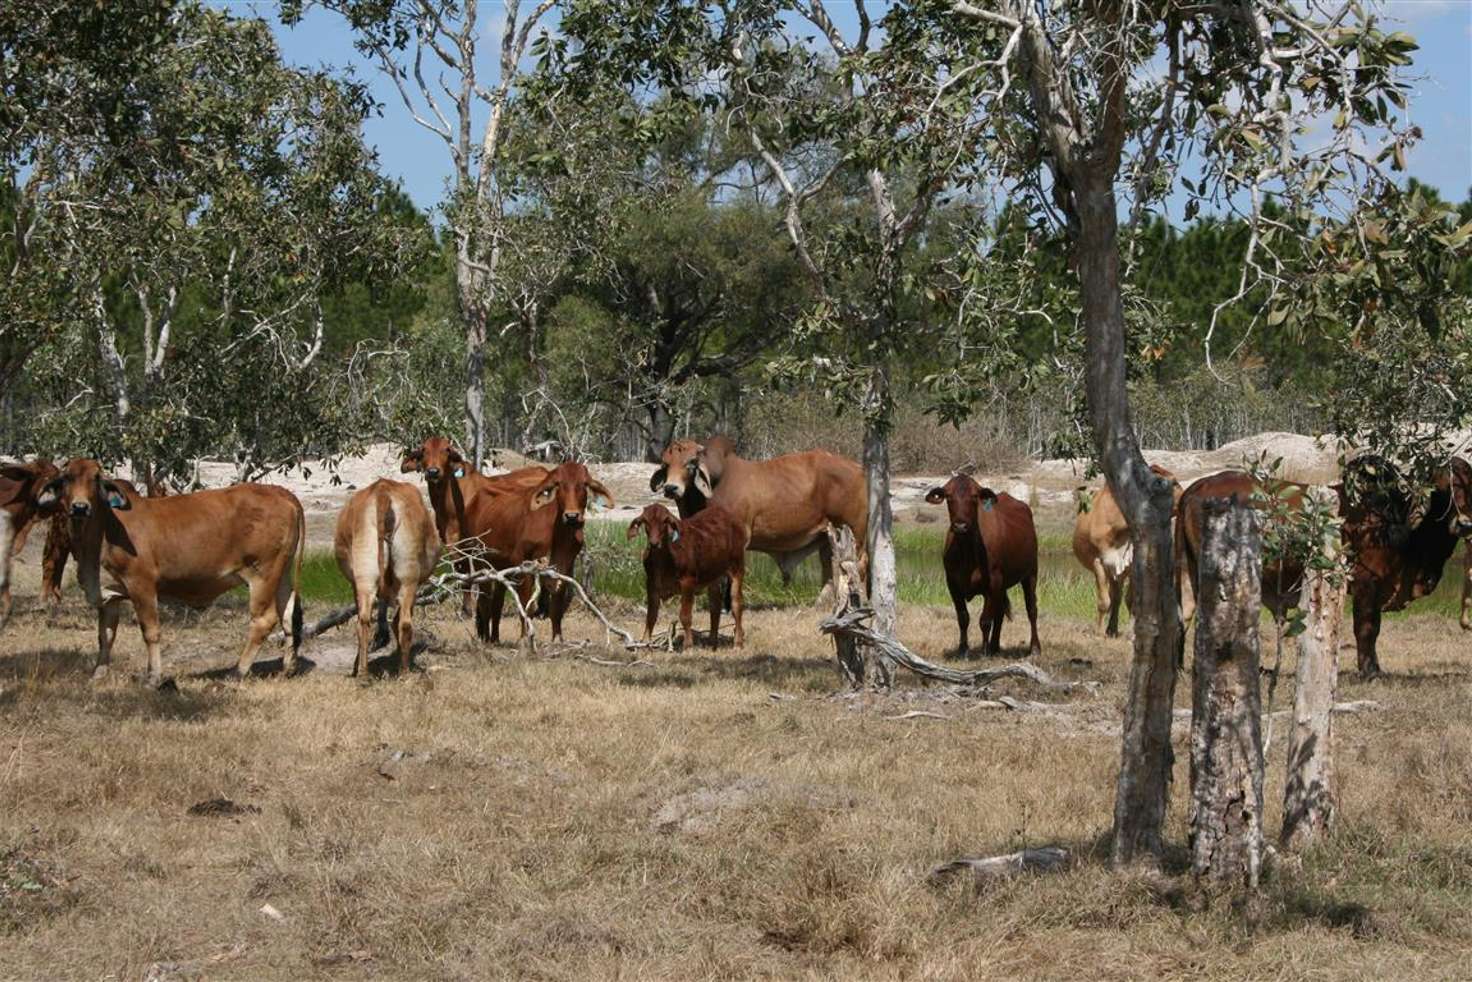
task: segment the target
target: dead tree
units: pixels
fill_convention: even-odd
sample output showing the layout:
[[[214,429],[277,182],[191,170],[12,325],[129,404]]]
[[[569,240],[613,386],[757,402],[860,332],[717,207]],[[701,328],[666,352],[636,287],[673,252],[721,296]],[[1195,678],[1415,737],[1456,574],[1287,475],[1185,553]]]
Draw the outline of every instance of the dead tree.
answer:
[[[1322,550],[1328,569],[1311,563],[1305,572],[1300,604],[1305,616],[1305,630],[1299,637],[1299,653],[1289,746],[1280,843],[1285,847],[1297,847],[1332,825],[1335,809],[1332,757],[1332,719],[1337,687],[1339,634],[1347,579],[1339,565],[1338,533],[1332,531],[1323,538]]]
[[[859,575],[854,536],[847,527],[830,525],[827,532],[831,547],[832,577],[835,621],[842,621],[850,612],[868,608],[865,602],[863,577]],[[839,670],[850,689],[862,689],[865,682],[866,647],[852,633],[837,632],[833,634]]]
[[[1193,873],[1199,878],[1254,891],[1258,884],[1262,850],[1263,764],[1259,668],[1260,579],[1262,536],[1260,515],[1246,502],[1219,498],[1204,502],[1202,552],[1198,575],[1198,622],[1195,645],[1191,747],[1190,837]]]

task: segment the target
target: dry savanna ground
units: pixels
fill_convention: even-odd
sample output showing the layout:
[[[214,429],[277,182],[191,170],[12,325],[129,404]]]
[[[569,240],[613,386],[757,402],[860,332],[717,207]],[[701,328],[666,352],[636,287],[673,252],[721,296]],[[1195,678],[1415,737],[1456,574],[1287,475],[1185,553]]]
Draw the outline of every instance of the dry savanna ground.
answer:
[[[814,609],[760,609],[749,614],[747,650],[641,653],[645,663],[622,668],[586,659],[627,659],[586,614],[571,619],[568,635],[593,647],[528,656],[511,645],[486,651],[449,605],[421,612],[428,646],[415,673],[360,684],[340,674],[350,638],[338,631],[305,649],[316,666],[299,677],[222,681],[208,671],[230,665],[245,629],[239,605],[167,616],[164,655],[177,690],[152,692],[123,675],[90,682],[96,623],[73,588],[55,624],[23,586],[15,620],[0,639],[0,976],[17,979],[682,978],[739,977],[938,978],[1465,978],[1472,974],[1472,667],[1467,637],[1441,615],[1389,621],[1381,659],[1393,676],[1369,685],[1347,678],[1340,699],[1375,699],[1380,710],[1336,717],[1342,808],[1337,832],[1315,849],[1272,865],[1260,904],[1250,911],[1199,894],[1179,868],[1185,840],[1186,727],[1179,727],[1168,869],[1116,875],[1105,866],[1128,642],[1098,638],[1089,624],[1053,615],[1044,621],[1042,667],[1060,679],[1101,681],[1098,694],[1059,694],[1012,681],[990,691],[1060,704],[1055,712],[1018,712],[978,706],[978,695],[907,683],[893,697],[844,697]],[[1076,857],[1071,870],[986,884],[928,881],[936,863],[1044,844],[1065,845]],[[902,638],[931,658],[955,640],[950,611],[910,606],[902,614]],[[1269,828],[1276,831],[1284,749],[1280,718],[1267,775]],[[141,668],[142,642],[125,617],[116,657]],[[1012,655],[1027,639],[1021,618],[1003,632]],[[613,612],[631,626],[639,612],[621,601]],[[1275,696],[1278,709],[1291,702],[1291,675]]]

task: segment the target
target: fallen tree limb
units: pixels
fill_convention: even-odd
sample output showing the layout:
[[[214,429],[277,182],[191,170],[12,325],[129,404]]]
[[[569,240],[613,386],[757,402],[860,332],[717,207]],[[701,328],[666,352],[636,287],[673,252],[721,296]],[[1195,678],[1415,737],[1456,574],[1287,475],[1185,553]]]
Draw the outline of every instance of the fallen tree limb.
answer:
[[[824,619],[819,626],[821,633],[851,637],[882,651],[895,662],[919,676],[959,685],[978,686],[1004,678],[1024,678],[1049,689],[1058,690],[1086,689],[1093,692],[1101,684],[1096,682],[1059,682],[1035,665],[1017,662],[996,668],[961,671],[933,664],[915,654],[895,639],[875,632],[863,623],[875,614],[870,607],[858,607]]]
[[[953,718],[942,714],[928,711],[918,710],[912,710],[905,713],[891,716],[884,717],[884,719],[892,721],[900,721],[914,719],[935,719],[945,721],[949,721]]]
[[[1066,868],[1071,858],[1069,851],[1056,845],[1024,849],[1016,853],[982,858],[965,857],[934,867],[930,874],[931,881],[942,881],[954,873],[969,871],[979,880],[1010,876],[1029,871],[1040,872],[1056,872]]]

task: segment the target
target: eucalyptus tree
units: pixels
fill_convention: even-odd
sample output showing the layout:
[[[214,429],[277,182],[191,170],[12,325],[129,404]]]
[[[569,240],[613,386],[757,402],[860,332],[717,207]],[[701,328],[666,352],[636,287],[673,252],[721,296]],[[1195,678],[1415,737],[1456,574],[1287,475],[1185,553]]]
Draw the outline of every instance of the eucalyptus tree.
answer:
[[[515,91],[523,77],[522,65],[534,30],[545,22],[555,0],[539,0],[524,7],[520,0],[481,4],[480,0],[319,0],[320,5],[341,13],[355,33],[357,45],[394,85],[409,118],[443,142],[453,168],[443,213],[454,242],[458,309],[465,340],[465,440],[478,464],[485,455],[486,360],[492,337],[491,312],[503,288],[500,266],[509,213],[501,172],[511,119],[508,111]],[[300,17],[307,0],[286,0],[282,18],[291,24]]]

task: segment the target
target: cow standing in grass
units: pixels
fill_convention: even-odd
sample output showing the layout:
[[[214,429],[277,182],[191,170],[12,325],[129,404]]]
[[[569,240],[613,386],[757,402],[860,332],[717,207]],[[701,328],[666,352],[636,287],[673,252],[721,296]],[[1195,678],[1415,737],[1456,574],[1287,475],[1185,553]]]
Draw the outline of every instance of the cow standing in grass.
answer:
[[[288,625],[291,646],[283,664],[289,675],[294,669],[302,631],[303,610],[298,588],[306,538],[303,508],[295,496],[284,488],[250,483],[163,498],[142,498],[131,485],[107,477],[96,460],[75,458],[42,490],[37,503],[44,508],[59,507],[68,515],[78,580],[89,602],[98,609],[98,659],[95,678],[108,672],[122,603],[131,601],[147,649],[149,683],[162,682],[158,599],[163,596],[200,609],[242,583],[249,587],[250,631],[235,668],[237,676],[247,675],[258,649],[278,623]]]
[[[412,613],[418,588],[432,575],[441,547],[432,517],[415,487],[399,481],[381,479],[354,494],[338,517],[335,535],[335,555],[342,574],[354,586],[358,626],[358,644],[353,676],[365,675],[374,627],[375,605],[397,604],[393,624],[402,675],[410,669],[413,638]]]
[[[1030,625],[1029,655],[1036,656],[1041,650],[1037,627],[1038,543],[1032,513],[1028,505],[1004,493],[999,495],[966,475],[958,473],[944,485],[930,489],[926,496],[927,503],[947,505],[950,520],[942,553],[948,588],[955,608],[959,631],[958,658],[969,654],[968,636],[969,614],[966,601],[980,594],[985,598],[980,622],[986,654],[999,654],[1002,620],[1011,614],[1007,592],[1012,586],[1021,585]]]
[[[8,622],[12,610],[11,575],[13,556],[22,549],[32,524],[41,518],[45,510],[38,503],[37,499],[43,488],[60,473],[48,459],[24,463],[0,463],[0,629]]]
[[[736,648],[744,648],[743,603],[744,556],[748,537],[740,523],[720,505],[710,505],[689,519],[679,520],[661,505],[651,504],[628,526],[627,537],[632,541],[642,529],[648,541],[643,557],[646,580],[646,619],[644,640],[649,642],[658,619],[660,602],[678,594],[681,598],[680,619],[686,651],[694,646],[692,625],[694,592],[706,587],[710,608],[710,636],[712,648],[719,644],[719,627],[722,604],[722,581],[729,576]]]
[[[1080,489],[1072,548],[1076,559],[1095,577],[1097,626],[1108,638],[1119,635],[1119,613],[1121,598],[1132,611],[1132,590],[1131,569],[1133,553],[1133,540],[1129,527],[1110,489],[1106,485],[1091,494]],[[1182,493],[1181,486],[1167,470],[1153,464],[1150,470],[1172,482],[1175,499],[1178,503]]]

